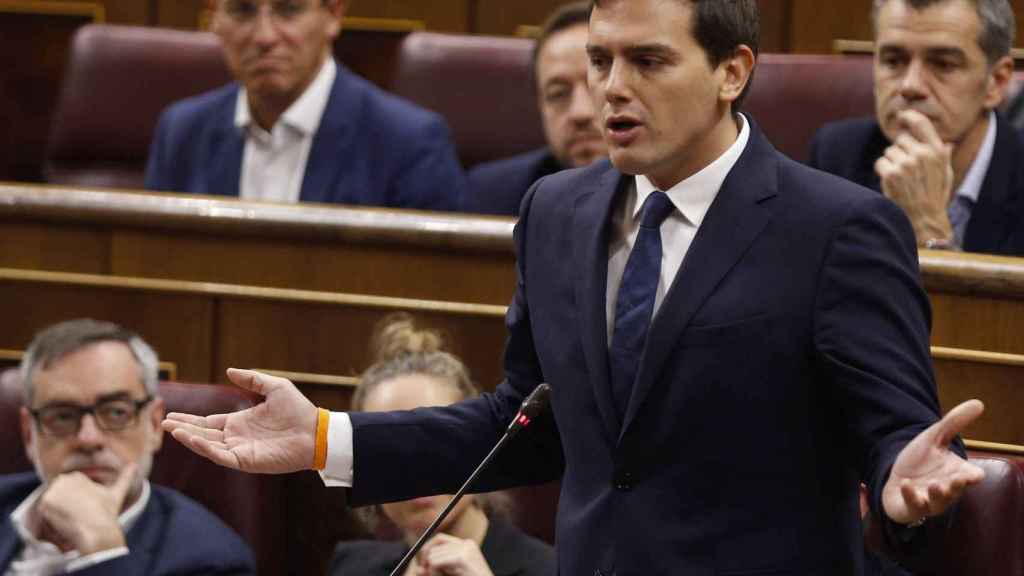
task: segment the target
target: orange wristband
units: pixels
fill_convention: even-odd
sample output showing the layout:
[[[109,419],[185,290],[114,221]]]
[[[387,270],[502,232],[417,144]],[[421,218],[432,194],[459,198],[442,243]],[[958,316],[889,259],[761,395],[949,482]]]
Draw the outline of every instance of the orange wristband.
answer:
[[[329,412],[325,409],[318,408],[318,421],[317,419],[314,459],[313,470],[322,470],[326,467],[327,449],[327,433],[329,425]]]

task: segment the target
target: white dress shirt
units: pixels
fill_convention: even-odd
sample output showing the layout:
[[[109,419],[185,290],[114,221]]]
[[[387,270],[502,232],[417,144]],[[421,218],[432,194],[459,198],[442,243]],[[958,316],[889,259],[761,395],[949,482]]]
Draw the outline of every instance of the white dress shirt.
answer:
[[[665,192],[677,210],[664,221],[660,228],[663,244],[661,274],[654,307],[656,314],[704,218],[727,176],[735,165],[745,148],[750,136],[749,122],[741,115],[742,127],[736,141],[715,161]],[[657,188],[643,175],[635,177],[633,185],[616,208],[612,223],[614,232],[609,245],[609,252],[606,300],[609,344],[611,339],[617,295],[628,257],[638,234],[641,209],[645,200]],[[331,412],[329,420],[327,461],[321,476],[327,486],[351,486],[353,479],[353,449],[351,420],[346,412]]]
[[[24,546],[5,572],[5,576],[48,576],[74,572],[128,554],[130,550],[125,546],[83,556],[77,551],[61,552],[59,548],[52,543],[38,539],[38,521],[34,522],[30,512],[46,489],[44,484],[31,493],[15,510],[11,515],[11,521]],[[143,485],[139,498],[119,516],[118,520],[125,535],[132,528],[147,505],[150,497],[150,486],[147,480]]]
[[[337,75],[337,66],[332,58],[327,58],[313,81],[302,94],[282,115],[269,132],[258,125],[252,117],[245,87],[239,89],[234,124],[245,135],[245,141],[240,181],[240,197],[244,199],[283,202],[298,202],[310,152]]]

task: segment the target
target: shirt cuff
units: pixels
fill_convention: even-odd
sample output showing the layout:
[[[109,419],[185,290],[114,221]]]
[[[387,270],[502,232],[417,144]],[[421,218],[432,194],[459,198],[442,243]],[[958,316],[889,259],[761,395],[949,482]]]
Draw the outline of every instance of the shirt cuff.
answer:
[[[85,569],[110,560],[129,554],[129,549],[124,546],[105,550],[77,558],[68,563],[66,569],[66,573],[70,573]]]
[[[349,415],[344,412],[330,412],[327,436],[327,455],[325,469],[319,472],[324,484],[329,487],[351,487],[353,480],[353,456],[352,425]]]

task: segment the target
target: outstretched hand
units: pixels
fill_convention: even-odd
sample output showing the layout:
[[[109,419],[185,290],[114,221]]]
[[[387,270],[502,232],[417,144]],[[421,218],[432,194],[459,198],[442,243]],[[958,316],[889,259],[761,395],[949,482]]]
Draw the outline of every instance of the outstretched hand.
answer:
[[[205,417],[179,413],[169,413],[162,424],[164,429],[189,449],[219,465],[247,472],[264,473],[287,473],[313,468],[317,419],[317,409],[289,380],[250,370],[231,369],[227,370],[228,378],[237,386],[264,396],[265,401],[256,406],[235,413],[211,415]]]
[[[895,522],[902,524],[911,524],[928,517],[942,514],[960,497],[966,488],[983,481],[985,471],[950,451],[949,446],[951,441],[983,413],[985,407],[979,400],[970,400],[955,407],[939,421],[922,432],[904,447],[896,459],[882,493],[882,504],[886,515]]]

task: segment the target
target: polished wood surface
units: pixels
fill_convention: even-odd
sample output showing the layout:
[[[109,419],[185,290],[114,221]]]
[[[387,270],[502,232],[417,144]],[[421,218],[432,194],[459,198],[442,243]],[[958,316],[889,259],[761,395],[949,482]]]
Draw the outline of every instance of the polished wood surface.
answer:
[[[27,185],[0,184],[0,266],[21,268],[324,290],[400,297],[502,305],[509,303],[514,285],[514,258],[511,239],[513,220],[506,218],[305,204],[275,204],[246,202],[219,197],[113,192]]]

